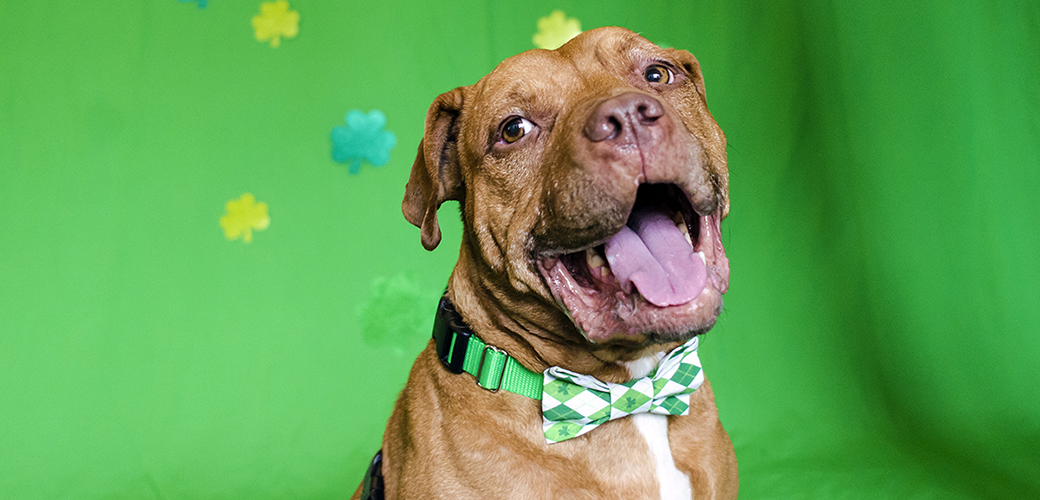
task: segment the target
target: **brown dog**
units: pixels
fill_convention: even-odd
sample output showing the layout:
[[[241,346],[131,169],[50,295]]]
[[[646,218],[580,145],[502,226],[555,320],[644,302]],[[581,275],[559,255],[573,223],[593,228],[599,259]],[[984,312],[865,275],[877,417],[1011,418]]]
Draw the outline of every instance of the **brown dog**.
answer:
[[[697,60],[687,51],[660,48],[628,30],[610,27],[585,32],[556,51],[534,50],[509,58],[473,86],[457,88],[436,98],[428,112],[423,139],[404,195],[403,212],[408,221],[421,228],[422,246],[433,251],[440,239],[436,208],[449,199],[460,203],[464,228],[460,256],[445,293],[462,318],[438,319],[438,328],[467,329],[489,346],[480,353],[479,383],[471,376],[454,372],[434,341],[420,354],[387,425],[381,452],[386,499],[471,499],[736,498],[737,468],[733,447],[718,418],[711,387],[706,381],[690,396],[688,415],[668,416],[645,413],[609,421],[573,439],[547,445],[540,400],[503,389],[498,365],[483,366],[486,355],[507,356],[535,375],[555,366],[617,384],[651,373],[665,353],[713,327],[728,285],[729,267],[720,239],[720,223],[729,211],[725,137],[706,107],[704,84]],[[462,333],[441,342],[445,357]]]

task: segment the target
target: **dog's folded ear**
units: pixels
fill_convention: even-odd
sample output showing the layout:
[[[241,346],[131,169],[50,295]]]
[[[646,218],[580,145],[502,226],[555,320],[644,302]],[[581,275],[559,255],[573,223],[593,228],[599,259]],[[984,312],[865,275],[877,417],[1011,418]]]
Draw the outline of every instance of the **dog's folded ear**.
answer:
[[[428,111],[425,122],[425,131],[406,187],[402,210],[406,219],[421,230],[421,240],[425,249],[432,250],[439,244],[441,237],[436,211],[442,203],[449,200],[461,200],[464,192],[462,176],[459,168],[458,139],[458,119],[462,111],[465,87],[460,87],[436,97]]]

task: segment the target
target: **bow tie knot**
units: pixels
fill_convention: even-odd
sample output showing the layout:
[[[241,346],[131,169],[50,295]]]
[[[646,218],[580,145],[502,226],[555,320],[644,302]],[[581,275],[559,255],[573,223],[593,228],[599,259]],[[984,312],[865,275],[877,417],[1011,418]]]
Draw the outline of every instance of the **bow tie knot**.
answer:
[[[552,443],[563,441],[583,434],[608,421],[637,413],[653,413],[665,415],[688,415],[690,395],[703,383],[704,377],[700,361],[697,355],[698,338],[695,337],[663,358],[654,374],[621,383],[608,383],[587,375],[575,373],[557,366],[551,367],[543,373],[543,429],[547,442]]]

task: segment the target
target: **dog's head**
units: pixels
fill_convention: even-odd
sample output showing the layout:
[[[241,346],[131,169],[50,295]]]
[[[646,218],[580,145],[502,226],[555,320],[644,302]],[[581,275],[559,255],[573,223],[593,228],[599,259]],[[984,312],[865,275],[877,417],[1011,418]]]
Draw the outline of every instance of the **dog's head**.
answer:
[[[706,107],[704,84],[697,60],[687,51],[660,48],[627,29],[608,27],[585,32],[555,51],[531,50],[507,59],[473,86],[457,88],[436,98],[427,115],[424,134],[402,204],[406,219],[420,228],[423,247],[432,250],[441,240],[436,209],[446,200],[460,201],[464,226],[463,255],[478,260],[491,277],[521,295],[534,294],[549,314],[566,315],[584,337],[595,343],[645,344],[679,342],[710,329],[719,314],[729,278],[729,265],[720,239],[720,223],[729,210],[725,137]]]

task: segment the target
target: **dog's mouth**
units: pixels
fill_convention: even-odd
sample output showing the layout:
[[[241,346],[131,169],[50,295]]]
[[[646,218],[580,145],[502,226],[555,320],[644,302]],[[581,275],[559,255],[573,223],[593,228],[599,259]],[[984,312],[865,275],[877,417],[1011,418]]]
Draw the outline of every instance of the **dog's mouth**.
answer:
[[[722,307],[721,295],[728,289],[729,267],[720,236],[721,215],[719,209],[707,214],[698,214],[686,194],[674,184],[643,184],[638,189],[635,202],[624,227],[605,241],[576,252],[544,257],[539,262],[539,269],[556,299],[566,310],[580,331],[591,341],[600,343],[610,341],[645,343],[682,341],[711,328]]]

